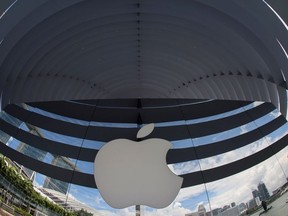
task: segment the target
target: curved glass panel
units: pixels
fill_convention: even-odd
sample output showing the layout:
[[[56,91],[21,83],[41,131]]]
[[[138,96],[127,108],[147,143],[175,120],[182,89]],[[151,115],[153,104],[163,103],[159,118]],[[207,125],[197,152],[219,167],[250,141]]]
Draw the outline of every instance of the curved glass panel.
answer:
[[[104,142],[97,141],[95,140],[91,140],[85,139],[83,142],[82,148],[83,147],[92,149],[96,149],[98,150],[106,143]]]
[[[25,127],[27,132],[31,133],[34,135],[45,138],[46,139],[60,143],[66,144],[74,146],[81,146],[83,142],[83,139],[75,137],[65,135],[49,131],[42,128],[37,127],[32,125],[28,123],[24,123],[28,126]],[[37,133],[34,132],[36,131]],[[29,126],[29,130],[28,128]]]
[[[209,171],[242,160],[245,164],[245,159],[273,145],[280,139],[288,134],[288,122],[265,136],[251,143],[244,143],[245,146],[235,148],[234,150],[213,156],[179,163],[169,164],[168,166],[173,173],[184,176],[198,174],[196,186],[182,188],[176,198],[168,207],[161,209],[156,209],[145,206],[133,206],[123,209],[113,209],[104,201],[97,189],[88,187],[71,184],[70,176],[67,183],[44,175],[27,168],[13,161],[25,177],[33,181],[34,189],[49,200],[53,200],[60,206],[72,212],[84,210],[94,215],[111,216],[130,216],[134,215],[157,216],[171,215],[176,216],[219,216],[232,215],[239,216],[247,212],[251,215],[258,215],[263,211],[260,200],[260,190],[268,191],[269,197],[265,198],[269,206],[273,205],[271,213],[281,215],[288,211],[288,207],[280,208],[274,208],[284,202],[288,190],[287,177],[288,173],[287,146],[276,154],[253,167],[222,179],[211,182]],[[76,178],[86,178],[89,185],[93,186],[93,177],[94,169],[93,156],[106,142],[77,138],[56,133],[25,123],[2,111],[1,117],[10,124],[35,136],[56,142],[61,149],[61,143],[68,145],[79,147],[79,154],[77,148],[71,148],[74,152],[69,152],[72,158],[57,155],[38,149],[34,139],[32,146],[11,136],[0,130],[1,142],[6,146],[41,162],[69,170],[74,181],[84,185],[86,182]],[[173,150],[182,149],[184,153],[186,148],[196,147],[195,155],[190,158],[197,158],[197,149],[204,149],[205,145],[213,150],[213,144],[219,142],[248,133],[252,131],[262,133],[258,128],[270,122],[280,116],[279,111],[275,110],[246,124],[236,128],[207,136],[192,138],[171,141]],[[262,104],[262,102],[256,102],[231,111],[205,118],[158,123],[154,126],[159,127],[196,124],[200,122],[206,122],[231,116],[246,111]],[[137,124],[94,122],[78,122],[65,117],[60,118],[52,113],[43,112],[37,108],[32,111],[55,119],[81,125],[122,128],[139,128]],[[182,136],[189,135],[187,127],[181,127]],[[0,180],[1,185],[5,184],[6,176]],[[54,215],[47,210],[41,209],[48,215]],[[234,172],[231,166],[228,171]],[[57,151],[57,149],[51,147],[52,151]],[[62,173],[61,178],[65,179]],[[82,161],[87,160],[92,162]]]
[[[23,107],[28,110],[44,116],[58,120],[59,120],[75,124],[86,126],[90,123],[86,121],[73,118],[62,116],[54,113],[48,112],[44,110],[37,108],[24,104],[20,107]]]
[[[10,115],[4,111],[3,111],[1,112],[0,113],[0,118],[7,122],[8,123],[16,127],[19,127],[23,122],[20,120]]]
[[[136,128],[140,126],[135,123],[120,123],[106,122],[86,121],[73,118],[69,117],[62,116],[54,113],[48,112],[44,110],[37,108],[24,104],[20,106],[23,107],[28,110],[47,117],[67,122],[81,125],[86,126],[90,125],[93,126],[109,127],[122,128]],[[206,122],[223,118],[235,115],[251,109],[263,104],[263,102],[254,102],[252,103],[247,105],[240,108],[234,109],[234,110],[219,114],[207,117],[195,119],[190,119],[178,121],[163,122],[159,123],[155,123],[155,127],[176,126],[178,126],[188,124],[188,125],[202,122]],[[159,108],[157,109],[159,109],[167,107],[165,106],[163,107],[153,107],[153,109]],[[174,107],[186,106],[182,104],[181,105],[171,106]],[[147,109],[151,109],[149,108],[143,108],[144,110]],[[181,112],[181,108],[179,108],[179,112]],[[192,105],[190,104],[185,104],[188,105]]]
[[[216,181],[208,183],[206,185],[213,214],[218,216],[223,215],[241,215],[239,214],[258,215],[264,211],[261,205],[261,200],[266,200],[268,206],[274,206],[269,213],[269,215],[285,215],[288,208],[284,203],[287,196],[282,193],[287,187],[287,177],[275,157],[271,157],[263,162],[249,169],[229,177]],[[281,152],[285,150],[287,155],[287,147],[276,155],[287,161],[284,165],[288,166],[287,156]]]
[[[126,215],[135,215],[135,207],[131,207],[122,209],[114,209],[112,208],[108,205],[106,203],[102,198],[97,189],[90,188],[76,185],[72,184],[70,184],[69,190],[67,194],[67,198],[66,201],[67,205],[73,206],[79,206],[78,208],[82,208],[96,216],[105,215],[109,216]]]
[[[268,123],[276,118],[281,115],[278,110],[274,110],[274,111],[268,114],[246,124],[239,127],[224,131],[219,133],[201,137],[195,138],[193,138],[193,144],[196,146],[204,145],[205,144],[209,144],[217,142],[231,138],[248,132],[251,131]]]
[[[52,154],[49,152],[36,148],[25,143],[14,138],[12,140],[11,138],[7,144],[10,148],[15,150],[20,153],[37,160],[51,165],[63,168],[70,170],[74,170],[74,169],[78,170],[79,169],[75,168],[75,164],[76,160],[59,155]]]
[[[201,168],[198,160],[193,160],[195,161],[189,161],[180,163],[170,164],[168,166],[172,172],[176,174],[176,175],[180,175],[188,173],[196,172],[202,170],[199,168]]]
[[[199,161],[201,165],[202,170],[210,169],[216,167],[221,166],[225,164],[228,164],[241,159],[249,156],[260,151],[265,148],[266,148],[271,145],[275,142],[280,139],[288,133],[288,124],[286,123],[285,125],[272,133],[261,139],[257,141],[250,144],[245,145],[244,147],[238,148],[232,151],[214,156],[212,157],[201,159]],[[232,142],[231,145],[233,145]]]
[[[262,102],[254,102],[252,103],[237,109],[223,113],[216,115],[210,116],[208,117],[195,119],[191,120],[187,119],[186,122],[187,125],[205,122],[211,121],[228,117],[238,114],[256,107],[264,103]]]
[[[58,194],[63,194],[60,196],[64,197],[66,197],[67,194],[70,186],[70,183],[66,182],[47,176],[44,175],[40,173],[36,173],[33,181],[33,185],[44,194],[45,194],[47,198],[54,200],[57,200],[52,196],[49,195],[54,193],[54,192]],[[61,203],[65,203],[66,198],[64,198],[63,202]]]
[[[76,166],[78,171],[83,173],[94,174],[94,164],[93,162],[89,162],[78,160],[77,161]]]

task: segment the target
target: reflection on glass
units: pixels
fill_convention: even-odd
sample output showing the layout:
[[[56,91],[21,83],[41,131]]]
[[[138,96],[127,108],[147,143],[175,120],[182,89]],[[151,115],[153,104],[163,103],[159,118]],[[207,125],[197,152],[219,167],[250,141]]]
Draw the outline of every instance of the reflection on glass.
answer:
[[[72,170],[76,169],[78,172],[78,170],[75,166],[75,160],[70,158],[53,154],[50,153],[26,144],[14,138],[9,144],[9,147],[25,155],[42,162],[63,168],[67,169]]]
[[[185,139],[181,140],[171,141],[172,147],[173,149],[188,148],[194,146],[193,144],[194,144],[190,138],[189,139]]]
[[[201,137],[196,138],[192,139],[193,141],[194,146],[199,146],[201,145],[213,143],[228,139],[239,135],[244,134],[257,128],[268,123],[276,118],[280,115],[279,111],[275,110],[274,111],[253,121],[239,127],[228,130],[218,133]]]
[[[187,120],[186,123],[187,125],[211,121],[228,117],[238,114],[256,107],[264,103],[262,102],[254,102],[252,103],[234,110],[219,114],[207,117],[196,119],[191,120]]]
[[[37,108],[24,104],[23,104],[19,106],[23,107],[28,110],[44,116],[58,120],[65,121],[71,123],[87,126],[89,125],[92,126],[108,127],[123,128],[138,128],[139,126],[138,124],[134,123],[122,123],[106,122],[86,121],[72,118],[63,116],[53,113],[48,112],[44,110]],[[161,123],[155,123],[155,127],[176,126],[178,125],[193,124],[215,120],[235,115],[240,113],[251,109],[263,104],[263,102],[254,102],[252,103],[247,105],[227,112],[211,116],[195,119],[190,119],[178,121],[163,122]],[[157,108],[164,108],[162,107],[154,107],[154,109]],[[188,104],[186,105],[190,105],[192,104]]]
[[[94,162],[89,162],[77,160],[76,166],[78,171],[85,173],[92,174],[94,173]]]
[[[89,122],[82,120],[77,119],[63,116],[53,113],[48,112],[44,110],[37,108],[24,104],[22,104],[21,107],[23,107],[28,110],[44,116],[58,120],[59,120],[75,124],[87,126],[89,123]]]
[[[43,192],[43,193],[48,194],[49,190],[51,192],[55,191],[59,193],[62,193],[64,197],[68,193],[69,185],[71,185],[67,182],[62,181],[54,178],[49,177],[39,173],[36,173],[35,179],[34,179],[33,183],[35,187]]]
[[[74,146],[81,146],[83,141],[83,139],[81,138],[74,137],[61,134],[49,131],[32,125],[28,123],[25,123],[27,129],[27,126],[29,129],[25,130],[32,134],[50,140],[60,143],[66,144]],[[37,133],[36,133],[33,131],[37,131]]]
[[[85,139],[83,142],[83,143],[82,147],[85,148],[95,149],[99,150],[105,143],[106,142],[95,141],[97,140],[91,140]]]
[[[18,128],[22,123],[22,121],[10,115],[4,111],[1,111],[0,114],[0,118],[7,122],[8,123]]]
[[[261,205],[261,201],[264,200],[270,205],[274,205],[274,203],[282,202],[281,196],[281,192],[287,188],[287,178],[277,160],[276,157],[271,157],[265,161],[249,169],[229,177],[216,181],[208,183],[206,185],[209,197],[213,215],[238,215],[246,213],[251,213],[258,212],[254,215],[259,215],[263,210]],[[276,208],[274,214],[273,214],[271,209],[271,215],[282,215],[277,213],[283,210]],[[281,152],[276,155],[280,156],[279,160],[283,160],[285,156]],[[288,165],[286,157],[286,167]],[[288,207],[284,210],[287,211]]]
[[[252,215],[259,215],[263,210],[260,202],[264,200],[272,207],[270,215],[285,215],[288,211],[288,207],[285,203],[288,192],[287,178],[288,174],[288,146],[274,156],[251,168],[220,180],[190,187],[181,189],[178,195],[171,205],[162,209],[155,209],[140,205],[140,214],[147,216],[165,216],[169,215],[178,216],[214,216],[239,215],[248,213]],[[125,216],[136,215],[135,206],[123,209],[114,209],[108,206],[102,198],[97,189],[80,186],[61,181],[35,172],[20,165],[22,171],[28,178],[32,180],[36,189],[49,199],[53,200],[67,209],[74,211],[82,208],[95,215],[112,216],[120,215]],[[286,124],[265,137],[247,145],[232,151],[206,158],[169,165],[169,167],[175,174],[179,175],[212,169],[249,156],[269,146],[287,134],[288,130],[288,124]],[[93,175],[93,162],[82,161],[52,154],[24,143],[0,131],[1,141],[13,149],[39,161],[59,167]],[[201,145],[210,144],[246,133],[268,123],[280,115],[279,111],[275,110],[270,113],[245,125],[220,133],[198,138],[172,141],[173,148],[187,148]],[[77,138],[51,132],[20,121],[2,111],[1,118],[13,125],[36,136],[70,145],[93,149],[99,149],[106,143],[97,141]],[[262,103],[253,103],[223,114],[193,120],[157,123],[157,127],[176,125],[194,124],[200,122],[219,119],[239,113],[257,106]],[[132,128],[138,125],[130,124],[76,121],[65,117],[60,117],[54,114],[45,112],[34,108],[34,112],[64,121],[90,126],[117,127]]]
[[[198,160],[193,160],[195,161],[190,161],[179,163],[172,164],[168,165],[168,166],[172,172],[176,174],[176,175],[180,175],[188,173],[200,171],[200,167],[199,162]]]
[[[202,171],[203,170],[210,169],[215,167],[227,164],[251,155],[258,152],[263,149],[267,147],[280,139],[288,133],[288,124],[286,124],[280,128],[269,134],[265,137],[252,143],[228,152],[214,156],[198,160],[200,161]],[[230,144],[233,145],[233,143]]]

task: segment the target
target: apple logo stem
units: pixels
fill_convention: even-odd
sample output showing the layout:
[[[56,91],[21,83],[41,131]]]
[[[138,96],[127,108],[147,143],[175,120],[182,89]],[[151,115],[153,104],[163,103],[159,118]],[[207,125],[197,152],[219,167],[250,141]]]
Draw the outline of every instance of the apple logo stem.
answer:
[[[166,161],[166,155],[172,144],[168,141],[163,139],[153,138],[145,140],[142,139],[150,134],[154,129],[154,124],[148,124],[140,129],[137,134],[137,140],[143,140],[137,142],[126,139],[118,139],[110,141],[101,148],[97,154],[94,163],[94,175],[97,186],[102,197],[112,208],[123,208],[135,205],[144,205],[156,208],[163,208],[172,203],[181,188],[183,178],[176,175],[168,168]]]

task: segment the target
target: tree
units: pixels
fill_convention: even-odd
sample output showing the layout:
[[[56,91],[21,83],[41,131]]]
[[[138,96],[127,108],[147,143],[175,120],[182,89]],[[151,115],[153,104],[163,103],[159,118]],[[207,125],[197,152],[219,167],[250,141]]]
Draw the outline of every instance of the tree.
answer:
[[[78,211],[75,211],[76,216],[93,216],[93,214],[86,211],[87,210],[82,209]]]

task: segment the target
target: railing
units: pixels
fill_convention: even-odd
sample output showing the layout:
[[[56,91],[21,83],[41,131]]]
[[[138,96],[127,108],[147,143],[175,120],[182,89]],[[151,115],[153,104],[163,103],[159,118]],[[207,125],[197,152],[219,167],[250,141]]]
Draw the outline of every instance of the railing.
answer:
[[[0,186],[4,187],[5,189],[0,190],[0,196],[3,196],[3,194],[6,198],[10,197],[11,199],[12,195],[11,194],[19,200],[20,200],[22,204],[25,203],[35,210],[36,214],[36,216],[46,216],[48,215],[59,216],[58,214],[54,212],[49,209],[45,208],[42,206],[37,205],[35,206],[36,205],[28,200],[30,199],[27,199],[27,195],[17,188],[7,180],[4,176],[0,174]],[[3,203],[3,204],[9,208],[10,208],[10,211],[7,211],[7,210],[3,208],[5,210],[10,213],[11,209],[13,209],[13,213],[11,214],[19,215],[13,208]]]
[[[11,207],[2,202],[0,202],[0,208],[1,208],[9,213],[13,214],[14,216],[14,210],[15,212],[14,208]]]

